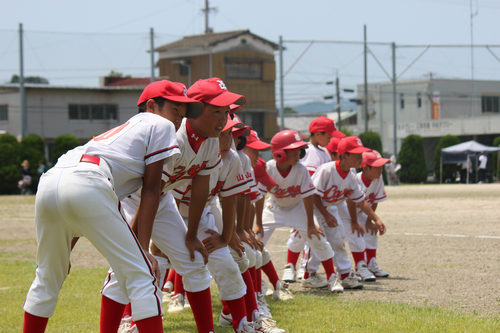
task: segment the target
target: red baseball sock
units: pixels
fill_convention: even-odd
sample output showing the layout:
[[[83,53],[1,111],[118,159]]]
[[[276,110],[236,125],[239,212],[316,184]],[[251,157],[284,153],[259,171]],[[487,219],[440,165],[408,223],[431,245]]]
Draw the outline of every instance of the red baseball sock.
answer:
[[[276,289],[277,283],[280,280],[273,264],[271,260],[267,263],[267,264],[261,267],[262,271],[266,274],[270,281],[273,286],[274,289]]]
[[[366,249],[365,251],[367,259],[366,257],[367,262],[366,260],[367,265],[369,264],[372,258],[376,258],[376,253],[377,249]]]
[[[174,269],[171,269],[168,276],[167,281],[170,281],[173,285],[175,282],[175,277],[176,273]]]
[[[232,318],[232,324],[235,331],[236,332],[238,331],[238,327],[242,319],[246,318],[246,310],[244,297],[234,300],[227,300],[225,301],[227,305],[229,308]]]
[[[247,320],[252,320],[252,315],[255,310],[259,311],[258,310],[258,308],[256,299],[255,292],[253,288],[252,280],[250,274],[250,273],[247,269],[242,275],[244,281],[247,287],[246,295],[244,296],[245,302],[246,312],[247,316]]]
[[[162,318],[161,316],[155,316],[136,321],[135,323],[139,331],[140,332],[141,332],[164,333],[163,329]]]
[[[100,320],[100,333],[117,333],[121,320],[123,314],[126,307],[126,305],[114,301],[102,295],[101,303]]]
[[[197,327],[198,333],[206,333],[213,332],[214,330],[211,299],[210,288],[208,288],[199,292],[186,292],[195,320]]]
[[[226,301],[221,300],[221,302],[223,306],[222,313],[226,315],[230,314],[230,311],[228,306],[226,302]]]
[[[27,312],[25,312],[24,318],[23,329],[23,333],[44,333],[48,322],[49,318],[41,317],[33,315]]]
[[[304,273],[303,279],[305,279],[309,278],[309,274],[306,270]]]
[[[288,248],[287,259],[287,264],[292,264],[294,267],[294,269],[296,265],[299,257],[300,256],[300,252],[294,252],[289,249]]]
[[[350,273],[343,273],[345,274],[341,274],[341,280],[343,280],[350,275],[348,274]]]
[[[256,270],[256,280],[255,285],[256,283],[256,288],[254,288],[254,291],[260,292],[261,294],[262,290],[262,272],[261,268],[260,268]]]
[[[355,263],[356,268],[357,268],[357,264],[361,261],[365,261],[365,252],[351,252]]]
[[[128,303],[125,308],[123,313],[122,318],[126,316],[126,315],[131,316],[132,316],[131,307],[131,303]]]
[[[256,274],[256,270],[255,266],[248,268],[248,270],[250,273],[252,280],[254,284],[254,290],[255,288]]]
[[[327,278],[328,279],[335,273],[333,261],[333,259],[331,258],[321,262],[325,270]]]
[[[181,294],[182,294],[184,298],[185,291],[183,286],[182,277],[182,276],[177,273],[175,273],[174,293],[174,295]]]

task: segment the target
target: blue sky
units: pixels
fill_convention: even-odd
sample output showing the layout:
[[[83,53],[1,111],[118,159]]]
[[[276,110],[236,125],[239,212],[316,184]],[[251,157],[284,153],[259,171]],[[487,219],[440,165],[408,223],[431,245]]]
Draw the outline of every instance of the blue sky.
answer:
[[[52,0],[38,1],[20,1],[2,1],[0,16],[0,82],[7,82],[19,69],[17,31],[19,23],[23,23],[24,29],[25,75],[45,76],[53,85],[96,86],[99,78],[113,70],[136,76],[149,76],[148,34],[151,27],[155,30],[155,45],[158,46],[181,38],[185,35],[204,33],[204,17],[200,10],[204,5],[204,0],[150,1],[90,1],[81,2]],[[277,43],[280,35],[286,40],[350,40],[361,41],[363,37],[363,25],[367,24],[368,40],[400,44],[471,44],[470,0],[379,0],[321,1],[269,0],[265,1],[211,0],[210,5],[217,8],[217,12],[210,15],[210,25],[215,32],[245,29]],[[306,101],[321,100],[335,88],[324,84],[334,78],[338,69],[342,87],[351,88],[363,82],[363,66],[362,47],[358,45],[332,44],[314,44],[285,78],[286,104],[293,105]],[[426,73],[433,72],[436,77],[469,79],[471,75],[470,49],[430,49],[401,79],[422,79]],[[500,44],[500,2],[491,0],[473,0],[473,35],[475,44]],[[479,79],[500,80],[500,63],[484,48],[474,50],[474,78]],[[305,43],[286,43],[284,66],[287,70],[306,47]],[[424,49],[397,49],[398,74]],[[369,83],[389,80],[373,58],[369,57],[368,65]],[[391,52],[389,46],[370,46],[373,52],[387,70],[391,69]],[[491,49],[500,58],[500,47]]]

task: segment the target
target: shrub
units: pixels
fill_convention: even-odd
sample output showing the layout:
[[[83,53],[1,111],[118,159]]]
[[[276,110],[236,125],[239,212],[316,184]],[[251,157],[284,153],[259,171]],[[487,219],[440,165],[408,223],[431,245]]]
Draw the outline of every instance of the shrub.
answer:
[[[68,134],[64,134],[57,137],[54,143],[52,161],[53,166],[57,162],[58,158],[70,150],[81,145],[81,143],[74,135]]]
[[[381,138],[379,133],[377,132],[369,131],[360,134],[359,137],[363,144],[363,146],[377,151],[381,154],[383,153],[383,148]],[[383,177],[384,183],[387,184],[387,173],[385,168],[384,166],[382,175]]]
[[[441,159],[441,150],[444,148],[459,144],[460,142],[457,136],[453,135],[446,135],[441,138],[437,145],[435,149],[434,160],[434,171],[436,179],[440,180],[441,173],[440,169]],[[447,179],[453,179],[455,172],[459,171],[460,167],[455,164],[443,164],[443,174],[442,178],[444,182]]]
[[[30,186],[32,193],[36,193],[37,187],[39,180],[39,176],[37,172],[38,166],[38,162],[41,161],[45,164],[46,162],[44,151],[45,142],[41,136],[34,134],[30,134],[23,138],[21,144],[21,148],[20,152],[21,160],[28,160],[30,164],[30,173],[32,178],[32,182]]]
[[[347,136],[352,136],[352,130],[349,129],[345,127],[342,127],[340,131],[343,133]]]
[[[427,179],[427,174],[425,157],[422,137],[418,135],[409,135],[404,139],[397,161],[401,166],[401,170],[398,171],[399,175],[401,181],[407,183],[421,183]]]
[[[499,166],[497,165],[498,161],[498,153],[494,153],[492,154],[493,170],[493,175],[497,177],[499,176],[499,169],[498,171]],[[496,137],[493,142],[493,146],[498,147],[500,146],[500,136],[498,137]]]
[[[19,190],[17,186],[18,181],[21,180],[20,167],[21,161],[19,155],[20,146],[15,136],[9,134],[0,135],[0,194],[12,194],[19,193]]]

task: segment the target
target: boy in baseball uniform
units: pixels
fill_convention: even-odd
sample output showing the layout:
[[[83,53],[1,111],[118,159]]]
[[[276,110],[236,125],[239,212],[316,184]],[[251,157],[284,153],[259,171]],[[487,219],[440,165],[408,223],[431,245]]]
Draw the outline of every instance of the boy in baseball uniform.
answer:
[[[365,230],[364,236],[361,236],[356,233],[348,232],[346,237],[358,272],[368,269],[376,278],[381,277],[388,277],[389,273],[385,272],[378,267],[376,260],[376,253],[378,246],[378,234],[383,235],[386,231],[385,225],[380,220],[373,223],[361,209],[357,208],[357,220]],[[379,202],[387,200],[383,179],[381,176],[385,164],[390,163],[390,160],[381,156],[379,152],[373,151],[363,153],[363,161],[361,165],[362,172],[357,174],[358,182],[362,190],[365,194],[365,199],[375,213]],[[346,216],[345,220],[350,221],[350,216]],[[344,216],[340,217],[344,221]]]
[[[42,176],[36,198],[36,217],[38,248],[36,277],[29,291],[24,305],[25,317],[23,332],[44,332],[48,319],[54,312],[59,292],[70,268],[69,260],[70,252],[79,237],[85,236],[106,258],[113,268],[117,281],[126,301],[123,305],[106,298],[102,301],[100,332],[116,333],[125,304],[131,302],[137,326],[144,332],[163,332],[161,301],[161,294],[157,284],[157,262],[148,250],[155,214],[159,204],[161,175],[163,167],[179,155],[174,124],[168,118],[178,123],[187,113],[200,114],[202,104],[186,97],[184,85],[163,80],[156,83],[161,98],[147,100],[138,113],[124,124],[94,138],[84,145],[76,148],[61,156],[55,166]],[[135,235],[120,212],[120,200],[138,190],[142,192],[141,206],[133,217],[136,222]],[[119,311],[117,316],[113,316],[112,309]]]
[[[324,237],[323,230],[315,224],[313,211],[314,207],[312,195],[316,193],[316,189],[305,166],[299,163],[301,154],[306,154],[303,150],[307,145],[296,131],[286,130],[278,133],[271,139],[272,151],[274,160],[267,162],[267,173],[277,182],[273,187],[269,188],[262,184],[257,185],[263,195],[269,192],[270,196],[265,205],[262,221],[264,233],[262,241],[266,244],[275,229],[282,226],[286,226],[296,229],[306,241],[310,248],[315,249],[318,254],[327,274],[328,284],[330,292],[341,292],[342,288],[335,273],[333,263],[333,250]],[[298,259],[299,252],[294,257]],[[287,262],[291,263],[288,257]]]
[[[310,175],[313,176],[319,166],[331,161],[331,157],[326,147],[333,138],[342,138],[346,135],[337,130],[333,120],[323,116],[313,119],[309,126],[310,137],[308,148],[304,157],[300,161],[308,170]],[[295,230],[292,230],[287,244],[289,251],[288,255],[292,256],[290,263],[285,266],[283,278],[285,282],[296,282],[295,265],[291,264],[296,262],[294,254],[301,252],[300,248],[304,248],[304,256],[301,262],[301,269],[299,269],[299,278],[303,278],[302,283],[302,287],[317,288],[325,287],[327,283],[313,272],[310,274],[305,269],[309,256],[309,252],[305,242]]]

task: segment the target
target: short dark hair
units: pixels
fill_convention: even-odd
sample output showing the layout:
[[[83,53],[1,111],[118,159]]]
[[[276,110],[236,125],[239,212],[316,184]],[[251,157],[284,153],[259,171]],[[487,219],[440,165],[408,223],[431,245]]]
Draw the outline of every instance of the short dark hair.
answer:
[[[315,133],[319,133],[323,134],[327,133],[324,131],[322,132],[318,132],[310,133],[310,135],[309,139],[311,139],[314,135]]]
[[[342,161],[342,155],[344,154],[339,154],[340,161],[341,159]],[[343,153],[348,155],[346,156],[348,156],[351,154],[348,152]]]
[[[161,109],[165,103],[166,99],[165,99],[161,97],[154,97],[156,98],[152,98],[158,106]],[[146,100],[138,106],[138,113],[146,112],[147,110],[147,101],[149,100]]]

